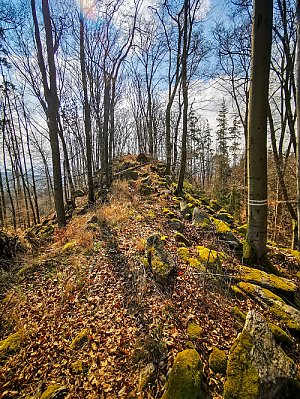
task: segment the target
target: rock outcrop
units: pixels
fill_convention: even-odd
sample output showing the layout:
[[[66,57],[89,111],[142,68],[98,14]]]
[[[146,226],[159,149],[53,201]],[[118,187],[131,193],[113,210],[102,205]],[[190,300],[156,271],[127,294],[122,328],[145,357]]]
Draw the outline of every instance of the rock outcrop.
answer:
[[[203,370],[203,365],[198,352],[194,349],[187,349],[177,354],[177,355],[167,381],[162,399],[202,399],[203,397],[201,390],[201,385]]]
[[[158,282],[162,283],[166,283],[175,269],[175,265],[173,261],[170,257],[164,245],[163,241],[159,235],[156,234],[151,236],[147,239],[146,252],[148,263],[155,278]]]
[[[224,399],[272,399],[284,386],[292,381],[296,381],[296,375],[297,369],[296,365],[276,343],[265,319],[260,315],[254,311],[250,311],[247,315],[245,324],[243,329],[235,341],[230,351],[227,368],[227,378],[224,389]]]

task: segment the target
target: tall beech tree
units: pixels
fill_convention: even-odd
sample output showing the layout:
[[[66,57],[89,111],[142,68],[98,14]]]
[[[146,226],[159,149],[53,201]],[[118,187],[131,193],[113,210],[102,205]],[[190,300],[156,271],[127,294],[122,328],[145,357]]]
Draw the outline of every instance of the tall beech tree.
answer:
[[[63,191],[61,167],[58,134],[58,117],[59,103],[56,76],[55,53],[58,47],[54,45],[52,30],[51,18],[48,0],[42,0],[42,10],[46,41],[46,49],[48,65],[47,67],[46,64],[43,52],[43,47],[41,39],[40,30],[36,9],[36,4],[35,0],[31,0],[31,6],[34,25],[36,48],[37,48],[38,62],[42,80],[45,98],[47,105],[47,121],[51,148],[54,189],[54,196],[55,208],[57,216],[57,221],[59,226],[65,226],[66,222],[63,198]]]
[[[267,258],[266,248],[267,238],[267,123],[270,62],[272,42],[272,34],[273,0],[254,0],[254,11],[252,25],[252,44],[251,67],[251,76],[249,106],[248,135],[247,151],[248,159],[248,224],[247,241],[244,248],[244,255],[250,263],[267,264]]]
[[[297,123],[296,127],[297,133],[297,221],[298,227],[297,248],[300,252],[300,0],[297,1],[296,14],[297,38],[296,64],[296,105]]]

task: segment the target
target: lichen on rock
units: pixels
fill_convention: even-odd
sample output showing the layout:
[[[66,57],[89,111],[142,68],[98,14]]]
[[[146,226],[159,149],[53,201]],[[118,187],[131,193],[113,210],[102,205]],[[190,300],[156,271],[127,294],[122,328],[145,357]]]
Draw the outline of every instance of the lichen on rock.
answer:
[[[238,336],[231,349],[227,367],[227,379],[224,388],[224,399],[262,399],[273,398],[276,393],[281,389],[283,385],[296,379],[297,368],[295,364],[275,342],[272,333],[263,317],[251,310],[247,315],[245,324],[243,330]]]
[[[227,360],[227,356],[225,352],[216,347],[213,347],[209,357],[209,365],[212,370],[216,373],[226,374]]]
[[[168,254],[164,246],[164,242],[158,234],[156,234],[151,236],[147,239],[146,252],[148,263],[156,280],[161,283],[166,283],[173,272],[175,268],[175,264]]]
[[[187,349],[177,354],[177,355],[167,381],[162,399],[201,399],[202,397],[201,385],[203,370],[203,365],[198,352],[194,349]]]

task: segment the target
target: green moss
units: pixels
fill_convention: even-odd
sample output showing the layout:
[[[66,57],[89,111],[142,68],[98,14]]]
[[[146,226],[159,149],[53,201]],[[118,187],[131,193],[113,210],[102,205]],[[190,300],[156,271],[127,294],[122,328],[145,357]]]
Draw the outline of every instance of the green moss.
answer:
[[[203,334],[203,330],[200,326],[195,323],[189,323],[187,329],[187,333],[189,337],[191,340],[201,338],[201,337]]]
[[[197,250],[199,259],[202,263],[211,265],[215,265],[219,266],[221,265],[221,261],[225,259],[227,257],[224,253],[213,250],[203,246],[197,246],[196,248]]]
[[[246,314],[243,312],[242,311],[238,306],[234,306],[232,309],[233,312],[235,316],[237,316],[241,321],[245,322],[246,318]]]
[[[249,355],[253,347],[253,343],[250,335],[246,331],[242,331],[236,339],[230,352],[227,367],[227,379],[224,388],[224,399],[257,399],[260,397],[259,380],[258,371],[252,363]]]
[[[17,275],[19,276],[23,276],[32,274],[36,271],[37,271],[40,266],[41,262],[40,260],[34,260],[24,265],[22,268],[18,270]]]
[[[289,250],[290,254],[296,259],[296,261],[300,263],[300,252],[296,250]]]
[[[72,252],[77,246],[78,245],[76,240],[69,242],[62,247],[61,252],[63,254],[68,254]]]
[[[175,217],[175,213],[174,212],[167,208],[163,208],[162,213],[168,217],[170,218],[174,218]]]
[[[211,200],[210,202],[210,206],[214,211],[218,211],[222,209],[221,205],[219,204],[218,203],[216,200]]]
[[[227,357],[226,353],[222,350],[218,349],[217,347],[213,347],[211,353],[209,357],[209,365],[212,370],[216,373],[226,374],[227,361]]]
[[[70,345],[70,347],[72,350],[76,350],[81,348],[89,339],[89,331],[86,329],[84,329],[75,337]]]
[[[237,298],[241,300],[245,299],[246,295],[240,288],[235,285],[231,285],[230,288],[232,292]]]
[[[247,239],[246,239],[242,241],[243,247],[243,257],[245,260],[246,261],[250,261],[253,252],[251,247]]]
[[[23,340],[24,332],[25,331],[19,331],[13,334],[12,334],[5,339],[1,341],[0,342],[0,362],[5,361],[7,357],[14,354],[19,351],[20,348]]]
[[[163,283],[167,281],[167,279],[170,275],[174,269],[174,265],[173,261],[169,257],[167,251],[165,250],[164,243],[159,235],[152,235],[147,240],[147,245],[146,250],[148,262],[151,269],[156,279]]]
[[[179,232],[175,232],[175,240],[179,243],[183,244],[187,246],[191,246],[191,242],[182,234]]]
[[[260,270],[248,267],[242,266],[240,269],[240,273],[238,277],[240,279],[247,282],[252,282],[263,287],[267,287],[267,288],[279,293],[287,296],[291,296],[295,293],[296,289],[295,283],[290,280],[271,274],[265,272]]]
[[[185,347],[189,349],[196,349],[196,345],[191,341],[186,341],[185,343]]]
[[[78,360],[74,362],[71,365],[71,369],[74,374],[79,374],[83,373],[84,370],[82,361],[80,360]]]
[[[162,399],[201,399],[202,396],[201,391],[201,385],[203,370],[203,365],[199,355],[195,349],[187,349],[177,354],[171,371],[168,378]]]
[[[55,384],[48,386],[47,390],[43,393],[40,399],[61,399],[65,397],[67,392],[67,391],[66,387],[62,386],[59,384]]]
[[[188,248],[184,247],[179,247],[181,248],[177,248],[177,252],[180,258],[184,261],[188,261],[190,257],[190,252]]]
[[[224,221],[217,219],[213,217],[211,217],[211,221],[212,221],[216,229],[217,233],[223,234],[229,232],[231,232],[231,230],[227,223],[224,222]]]
[[[243,225],[238,227],[237,226],[236,230],[239,234],[245,237],[246,237],[247,232],[248,228],[248,225],[246,224]]]
[[[198,259],[192,257],[188,259],[189,265],[194,268],[198,269],[204,272],[205,272],[206,268],[205,267]]]

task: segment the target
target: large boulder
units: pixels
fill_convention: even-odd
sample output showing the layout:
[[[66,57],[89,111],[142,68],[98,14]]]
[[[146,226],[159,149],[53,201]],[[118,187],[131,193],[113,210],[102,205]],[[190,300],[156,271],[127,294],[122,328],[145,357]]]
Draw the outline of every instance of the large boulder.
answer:
[[[298,336],[300,336],[300,311],[297,309],[289,305],[280,297],[267,289],[254,284],[242,282],[238,284],[238,288],[239,288],[254,299],[266,305],[272,314],[285,324],[288,329],[293,333]]]
[[[167,381],[162,399],[200,399],[204,396],[201,391],[201,385],[203,370],[203,365],[198,352],[194,349],[187,349],[177,354],[177,355]]]
[[[241,266],[237,278],[238,280],[253,283],[265,288],[278,294],[278,295],[282,295],[290,299],[293,299],[295,294],[297,290],[296,284],[292,281],[288,279],[264,272],[264,271],[244,266]]]
[[[13,334],[12,334],[5,339],[1,341],[0,342],[0,364],[5,362],[6,360],[9,356],[14,354],[20,350],[22,343],[24,339],[24,331],[19,331]]]
[[[259,314],[254,311],[250,311],[247,315],[245,324],[243,329],[235,341],[230,351],[227,368],[227,379],[224,388],[224,399],[271,399],[289,384],[294,382],[296,387],[297,382],[296,378],[297,366],[275,342],[271,331],[268,327],[266,320]]]
[[[193,225],[200,227],[205,229],[212,228],[212,225],[208,214],[205,209],[197,207],[195,207],[193,211],[192,220]]]
[[[170,257],[165,247],[164,242],[158,234],[156,234],[151,236],[147,239],[146,252],[148,263],[151,270],[156,280],[161,283],[166,283],[169,279],[173,272],[175,268],[174,261]]]

